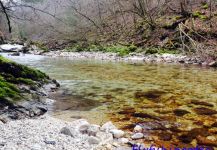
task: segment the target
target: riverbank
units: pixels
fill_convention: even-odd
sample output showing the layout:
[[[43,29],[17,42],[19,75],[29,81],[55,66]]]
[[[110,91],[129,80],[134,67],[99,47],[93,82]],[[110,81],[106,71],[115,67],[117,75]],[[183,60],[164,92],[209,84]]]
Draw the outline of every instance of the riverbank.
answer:
[[[1,56],[0,57],[0,113],[0,121],[5,123],[10,120],[14,120],[26,118],[31,118],[39,116],[45,114],[48,110],[49,104],[50,106],[52,102],[49,98],[49,93],[55,91],[59,87],[59,83],[55,80],[52,79],[44,73],[38,70],[33,69],[20,64],[18,64]]]
[[[167,54],[169,53],[161,54],[151,54],[147,55],[142,53],[130,53],[129,55],[125,56],[120,56],[116,53],[112,53],[94,52],[67,52],[63,50],[61,51],[52,51],[40,54],[43,55],[53,57],[66,57],[74,59],[89,59],[102,60],[115,61],[134,62],[154,63],[164,63],[183,64],[189,64],[205,66],[215,67],[217,66],[217,62],[215,61],[207,61],[197,56],[190,56],[179,54]],[[40,53],[36,53],[34,54],[38,54]]]
[[[0,149],[4,149],[6,150],[10,149],[25,150],[40,150],[44,149],[51,150],[53,149],[58,150],[64,150],[62,149],[71,150],[131,150],[134,143],[132,139],[136,140],[144,138],[142,133],[135,133],[131,138],[126,138],[130,134],[123,131],[119,130],[110,122],[108,122],[101,126],[93,124],[88,123],[87,120],[81,119],[70,122],[60,120],[53,118],[48,115],[44,115],[35,119],[25,119],[21,120],[11,121],[5,124],[0,123]],[[134,132],[138,132],[142,130],[142,128],[137,126]],[[144,147],[151,145],[142,145]]]

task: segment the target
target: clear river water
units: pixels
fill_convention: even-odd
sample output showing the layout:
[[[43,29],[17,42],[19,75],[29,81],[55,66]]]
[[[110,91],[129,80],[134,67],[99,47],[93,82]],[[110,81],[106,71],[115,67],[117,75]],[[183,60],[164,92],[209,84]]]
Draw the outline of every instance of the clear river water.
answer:
[[[199,144],[203,145],[206,137],[211,141],[217,140],[217,70],[204,68],[196,66],[190,66],[166,64],[153,64],[133,63],[113,62],[90,60],[75,60],[67,58],[56,58],[40,56],[27,55],[25,56],[6,56],[19,63],[27,65],[45,72],[53,78],[57,79],[61,86],[60,90],[51,97],[57,100],[51,114],[56,117],[68,121],[79,118],[87,118],[91,123],[102,124],[110,120],[122,129],[131,131],[136,124],[140,124],[145,130],[146,137],[143,143],[151,141],[158,144],[182,146],[191,146]]]

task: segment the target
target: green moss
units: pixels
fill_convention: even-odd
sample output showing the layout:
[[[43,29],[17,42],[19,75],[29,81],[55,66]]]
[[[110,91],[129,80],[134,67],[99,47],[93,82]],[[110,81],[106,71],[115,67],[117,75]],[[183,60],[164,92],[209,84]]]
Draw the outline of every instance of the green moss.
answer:
[[[0,78],[0,102],[3,103],[1,102],[7,103],[11,103],[12,101],[16,101],[20,100],[21,97],[20,94],[19,90],[15,87],[16,86],[12,84],[5,81],[1,75]]]
[[[6,76],[11,76],[15,78],[25,78],[30,79],[36,81],[44,81],[50,78],[45,74],[38,70],[33,69],[16,63],[8,60],[0,56],[0,73]]]

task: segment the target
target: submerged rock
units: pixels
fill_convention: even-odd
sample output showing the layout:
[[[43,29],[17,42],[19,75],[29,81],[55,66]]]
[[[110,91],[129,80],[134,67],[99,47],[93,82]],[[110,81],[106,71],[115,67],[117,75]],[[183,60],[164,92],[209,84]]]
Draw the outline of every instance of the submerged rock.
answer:
[[[136,92],[134,95],[135,98],[138,99],[146,98],[147,99],[156,101],[159,100],[160,97],[166,93],[165,91],[157,90],[149,90],[151,91],[143,92]]]
[[[205,137],[201,136],[198,136],[197,139],[198,144],[206,146],[212,146],[217,147],[217,140],[214,136],[214,138]]]
[[[214,105],[210,103],[203,101],[195,100],[193,100],[192,99],[191,104],[198,105],[206,106],[210,107],[214,107]]]
[[[215,110],[204,107],[198,107],[200,108],[195,108],[194,110],[197,114],[202,115],[212,115],[217,114],[217,111]]]
[[[184,133],[180,136],[178,138],[179,140],[185,143],[191,143],[193,139],[194,139],[199,136],[207,136],[209,135],[208,130],[209,129],[201,128],[195,128],[190,131],[186,133]]]
[[[182,109],[176,109],[173,111],[176,116],[183,116],[190,113],[189,111]]]

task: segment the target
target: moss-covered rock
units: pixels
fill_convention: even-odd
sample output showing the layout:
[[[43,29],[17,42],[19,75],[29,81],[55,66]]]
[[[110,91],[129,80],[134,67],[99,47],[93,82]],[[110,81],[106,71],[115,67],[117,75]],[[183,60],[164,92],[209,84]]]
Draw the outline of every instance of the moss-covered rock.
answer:
[[[49,78],[47,75],[38,70],[33,69],[16,63],[4,58],[1,55],[0,57],[0,106],[6,106],[11,104],[15,102],[20,100],[22,97],[21,91],[18,87],[18,85],[22,85],[22,84],[30,86],[38,85],[42,85],[44,83],[48,82]]]
[[[8,77],[12,77],[22,79],[20,78],[26,79],[30,79],[34,81],[45,81],[50,78],[46,75],[47,74],[41,72],[41,71],[30,68],[23,65],[18,64],[14,62],[10,61],[6,59],[1,56],[0,57],[0,74],[7,79]]]

